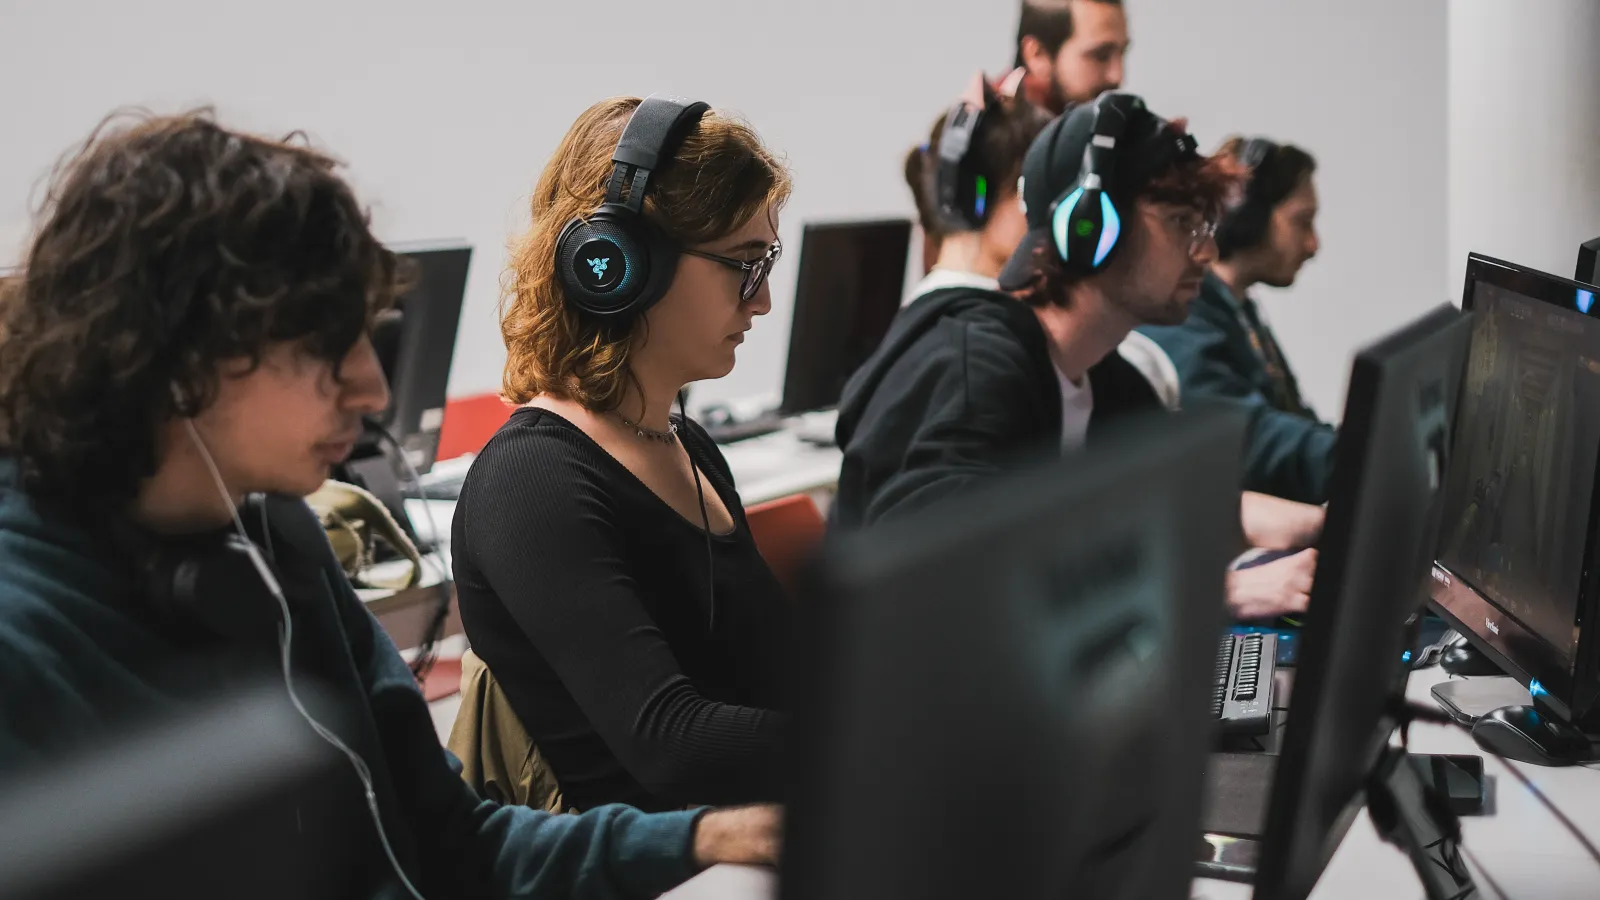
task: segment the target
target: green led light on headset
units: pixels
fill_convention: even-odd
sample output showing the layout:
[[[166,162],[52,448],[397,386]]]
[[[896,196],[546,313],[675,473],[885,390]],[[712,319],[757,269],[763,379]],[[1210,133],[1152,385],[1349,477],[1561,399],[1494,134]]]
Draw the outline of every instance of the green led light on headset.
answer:
[[[975,197],[975,211],[978,218],[982,219],[985,214],[987,202],[987,180],[983,175],[976,176]]]

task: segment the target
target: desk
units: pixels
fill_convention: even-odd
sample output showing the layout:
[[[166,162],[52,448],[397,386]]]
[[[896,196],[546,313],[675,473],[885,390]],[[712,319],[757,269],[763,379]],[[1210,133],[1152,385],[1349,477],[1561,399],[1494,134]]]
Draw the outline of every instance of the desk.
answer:
[[[731,468],[743,504],[746,508],[797,493],[811,494],[824,510],[837,483],[843,454],[837,447],[819,445],[802,439],[801,434],[816,430],[820,421],[807,419],[803,428],[798,424],[773,433],[719,447]],[[825,429],[831,432],[831,422]]]
[[[417,586],[398,590],[356,588],[357,594],[399,648],[406,649],[419,646],[434,612],[441,573],[448,573],[452,564],[448,544],[455,503],[450,501],[428,501],[408,499],[406,503],[407,512],[420,539],[426,542],[433,540],[433,524],[444,537],[439,550],[425,555],[422,575]],[[442,637],[449,637],[464,632],[453,597]],[[410,567],[406,561],[378,564],[387,567]]]
[[[1465,847],[1510,898],[1534,900],[1591,900],[1600,895],[1600,867],[1499,761],[1485,757],[1485,770],[1491,781],[1491,815],[1462,818]],[[1311,895],[1312,900],[1371,900],[1421,897],[1422,890],[1409,861],[1399,849],[1381,842],[1364,810],[1358,816]],[[1592,840],[1600,839],[1600,767],[1547,768],[1514,764]],[[776,878],[771,871],[721,865],[705,872],[664,897],[673,900],[768,900],[777,896]],[[1415,725],[1411,730],[1411,751],[1419,753],[1479,754],[1476,744],[1464,730],[1438,725]],[[1197,879],[1191,895],[1208,900],[1243,900],[1252,894],[1248,885]],[[1414,701],[1431,704],[1430,688],[1448,677],[1438,667],[1413,673],[1406,694]],[[1499,900],[1477,865],[1473,865],[1481,899]]]

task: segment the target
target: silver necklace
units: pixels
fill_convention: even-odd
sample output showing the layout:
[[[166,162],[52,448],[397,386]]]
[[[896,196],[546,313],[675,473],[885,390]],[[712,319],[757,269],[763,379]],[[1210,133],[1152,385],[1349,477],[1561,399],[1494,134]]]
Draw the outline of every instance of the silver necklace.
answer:
[[[640,438],[651,440],[665,444],[675,443],[678,428],[677,424],[669,421],[669,429],[665,431],[660,431],[647,428],[618,413],[617,418],[627,427],[633,429]]]

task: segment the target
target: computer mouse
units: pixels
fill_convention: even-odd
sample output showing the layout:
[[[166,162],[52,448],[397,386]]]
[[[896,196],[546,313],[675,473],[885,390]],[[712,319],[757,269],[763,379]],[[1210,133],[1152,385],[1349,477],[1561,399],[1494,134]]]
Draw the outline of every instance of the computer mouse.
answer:
[[[1492,711],[1480,717],[1471,729],[1472,736],[1484,749],[1505,758],[1543,766],[1563,766],[1593,761],[1593,754],[1589,738],[1571,724],[1529,706],[1507,706]]]
[[[1447,674],[1463,676],[1488,676],[1506,674],[1494,662],[1469,644],[1463,644],[1446,649],[1439,657],[1439,665]]]

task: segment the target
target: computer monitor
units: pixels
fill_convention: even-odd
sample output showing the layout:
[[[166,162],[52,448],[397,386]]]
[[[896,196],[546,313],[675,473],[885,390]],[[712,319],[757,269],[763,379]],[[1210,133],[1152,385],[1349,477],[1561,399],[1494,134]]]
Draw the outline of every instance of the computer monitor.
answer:
[[[787,415],[835,407],[845,383],[878,346],[899,309],[903,296],[911,230],[910,220],[899,219],[882,221],[807,223],[803,231],[786,371],[779,413]]]
[[[1406,624],[1418,616],[1426,597],[1429,565],[1438,530],[1441,491],[1447,466],[1450,425],[1470,332],[1470,318],[1445,305],[1359,353],[1353,364],[1329,491],[1329,502],[1284,739],[1269,802],[1255,900],[1300,900],[1308,896],[1360,806],[1363,790],[1395,725],[1384,713],[1393,699],[1402,695],[1410,667],[1403,659],[1407,644]]]
[[[1202,761],[1213,731],[1209,699],[1224,600],[1224,569],[1240,540],[1238,516],[1242,421],[1231,414],[1187,414],[1138,427],[1089,451],[936,505],[922,514],[837,539],[806,581],[795,709],[781,894],[784,900],[1008,897],[1187,898],[1199,813]]]
[[[1595,287],[1475,254],[1469,258],[1462,304],[1476,315],[1445,493],[1445,511],[1431,589],[1433,607],[1488,658],[1529,687],[1541,706],[1567,721],[1594,729],[1600,698],[1600,629],[1582,627],[1600,613],[1600,568],[1596,568],[1597,464],[1600,460],[1600,311],[1593,302]]]
[[[457,337],[472,252],[469,246],[457,244],[399,245],[392,247],[415,266],[413,286],[375,324],[373,340],[391,389],[391,405],[377,418],[402,445],[407,458],[419,473],[428,473],[436,458],[445,405],[447,385]]]
[[[413,264],[409,289],[397,299],[393,307],[378,316],[372,331],[373,345],[390,387],[391,404],[373,419],[395,439],[404,458],[369,425],[347,460],[333,472],[333,478],[360,486],[377,497],[413,541],[423,545],[403,506],[413,468],[419,476],[430,470],[436,458],[443,419],[448,379],[459,325],[472,248],[457,243],[398,245],[390,247]]]
[[[1591,285],[1600,284],[1600,236],[1580,245],[1577,267],[1575,273],[1575,280]]]
[[[371,857],[362,854],[375,831],[365,814],[360,787],[344,757],[319,739],[292,708],[279,681],[240,691],[152,727],[102,740],[85,753],[19,774],[11,771],[0,793],[0,870],[4,896],[17,900],[61,900],[84,897],[239,898],[259,900],[353,896],[384,874],[360,871]],[[316,702],[308,687],[301,688],[308,702]]]

